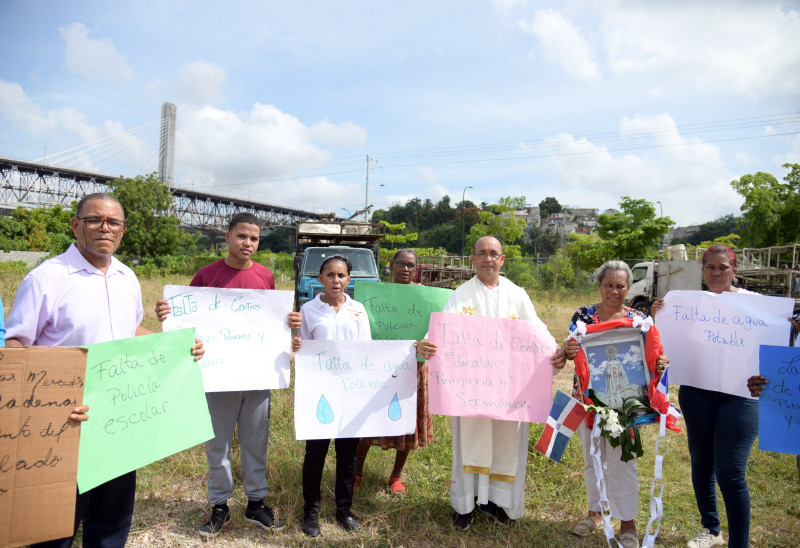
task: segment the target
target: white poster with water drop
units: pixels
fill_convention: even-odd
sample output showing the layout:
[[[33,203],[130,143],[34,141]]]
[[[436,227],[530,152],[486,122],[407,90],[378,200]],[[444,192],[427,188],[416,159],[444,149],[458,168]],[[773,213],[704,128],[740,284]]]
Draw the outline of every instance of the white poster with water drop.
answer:
[[[417,365],[413,341],[337,341],[303,340],[301,349],[295,354],[295,394],[294,411],[296,440],[395,436],[410,434],[415,431],[417,411]]]

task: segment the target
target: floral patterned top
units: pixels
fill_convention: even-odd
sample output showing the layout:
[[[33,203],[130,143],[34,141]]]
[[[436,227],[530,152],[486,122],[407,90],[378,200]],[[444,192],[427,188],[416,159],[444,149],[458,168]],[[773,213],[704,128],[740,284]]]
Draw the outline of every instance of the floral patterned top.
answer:
[[[588,325],[601,323],[595,304],[591,304],[579,308],[574,314],[570,323],[569,330],[571,332],[577,328],[577,322],[581,321]],[[573,380],[573,396],[580,401],[585,401],[581,394],[581,390],[579,380],[576,373]],[[642,312],[632,308],[627,308],[625,318],[633,318],[638,317],[642,319],[646,317]]]

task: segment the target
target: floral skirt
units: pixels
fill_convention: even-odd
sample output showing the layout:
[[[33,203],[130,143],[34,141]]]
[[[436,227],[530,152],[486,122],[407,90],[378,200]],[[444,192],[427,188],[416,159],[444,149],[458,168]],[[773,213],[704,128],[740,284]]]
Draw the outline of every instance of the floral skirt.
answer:
[[[416,431],[412,434],[398,436],[367,438],[362,438],[373,445],[380,447],[384,450],[393,449],[400,451],[412,450],[424,447],[434,441],[432,417],[429,412],[428,399],[428,368],[425,362],[417,362],[418,374],[417,383],[418,387]]]

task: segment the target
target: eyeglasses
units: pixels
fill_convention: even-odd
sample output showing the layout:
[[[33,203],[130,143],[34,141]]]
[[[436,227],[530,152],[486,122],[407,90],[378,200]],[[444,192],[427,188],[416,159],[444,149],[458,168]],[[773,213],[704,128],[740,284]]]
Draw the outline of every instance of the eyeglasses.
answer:
[[[83,221],[86,227],[92,230],[98,230],[102,228],[103,224],[107,225],[110,232],[114,233],[118,233],[126,229],[127,224],[125,221],[113,218],[107,218],[96,216],[90,216],[88,217],[78,217],[79,220]]]
[[[493,251],[487,253],[484,249],[473,254],[477,257],[482,260],[488,259],[495,260],[499,259],[503,254],[493,250]]]
[[[400,260],[394,260],[393,264],[398,266],[399,269],[407,268],[409,270],[415,270],[418,266],[414,263],[410,263]]]

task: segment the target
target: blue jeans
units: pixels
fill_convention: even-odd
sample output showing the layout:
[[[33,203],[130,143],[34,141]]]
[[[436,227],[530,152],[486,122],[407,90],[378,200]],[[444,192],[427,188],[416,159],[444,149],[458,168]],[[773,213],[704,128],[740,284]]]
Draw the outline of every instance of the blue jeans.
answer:
[[[750,452],[758,432],[758,401],[737,396],[681,385],[679,393],[679,404],[685,420],[691,463],[692,481],[702,525],[716,535],[720,532],[720,522],[717,511],[716,486],[718,482],[724,500],[728,522],[728,548],[748,547],[749,543],[750,497],[746,479],[746,469]]]

